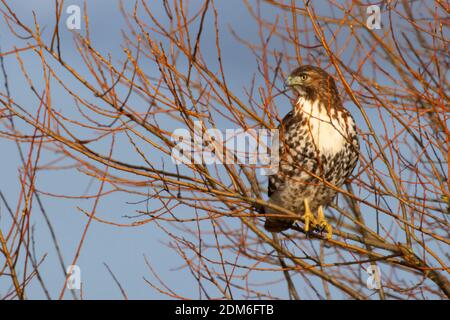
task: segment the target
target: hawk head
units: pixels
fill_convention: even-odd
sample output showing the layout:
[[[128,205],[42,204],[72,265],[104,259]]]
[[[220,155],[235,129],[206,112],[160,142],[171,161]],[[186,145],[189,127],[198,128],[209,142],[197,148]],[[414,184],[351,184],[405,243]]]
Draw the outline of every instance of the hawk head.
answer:
[[[325,101],[338,97],[338,93],[336,85],[333,78],[321,68],[309,65],[304,65],[295,69],[288,77],[285,83],[285,85],[291,88],[301,97],[303,97],[308,100],[314,101],[318,99]]]

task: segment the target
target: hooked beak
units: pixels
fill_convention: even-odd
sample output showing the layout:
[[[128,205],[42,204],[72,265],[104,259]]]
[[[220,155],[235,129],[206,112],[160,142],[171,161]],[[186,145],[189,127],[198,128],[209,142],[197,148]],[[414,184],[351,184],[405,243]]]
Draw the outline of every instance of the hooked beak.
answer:
[[[288,76],[288,77],[285,82],[284,87],[285,85],[285,89],[293,88],[299,95],[304,95],[305,93],[305,91],[303,87],[302,88],[302,84],[297,77]]]
[[[285,87],[300,86],[302,85],[302,81],[297,77],[289,76],[288,77],[285,82]]]
[[[285,82],[284,85],[285,88],[291,87],[293,85],[293,81],[291,80],[293,80],[291,76],[288,76],[288,77]]]

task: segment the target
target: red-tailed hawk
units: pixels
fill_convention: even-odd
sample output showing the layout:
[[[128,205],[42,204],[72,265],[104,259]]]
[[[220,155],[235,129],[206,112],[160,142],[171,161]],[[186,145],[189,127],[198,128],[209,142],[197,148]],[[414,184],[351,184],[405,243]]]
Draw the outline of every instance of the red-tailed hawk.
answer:
[[[328,239],[332,234],[332,227],[326,222],[323,210],[333,199],[337,192],[327,182],[333,186],[341,187],[356,165],[359,155],[359,146],[355,123],[351,115],[343,106],[333,78],[321,68],[305,65],[294,70],[286,81],[286,85],[293,89],[296,97],[292,110],[284,118],[279,126],[280,134],[280,153],[279,172],[269,177],[269,186],[268,190],[269,202],[290,210],[304,216],[305,222],[305,231],[311,229],[326,230]],[[280,232],[291,227],[295,219],[268,217],[265,223],[265,228],[272,232]],[[278,213],[272,209],[265,208],[265,213]],[[312,214],[317,211],[317,216]]]

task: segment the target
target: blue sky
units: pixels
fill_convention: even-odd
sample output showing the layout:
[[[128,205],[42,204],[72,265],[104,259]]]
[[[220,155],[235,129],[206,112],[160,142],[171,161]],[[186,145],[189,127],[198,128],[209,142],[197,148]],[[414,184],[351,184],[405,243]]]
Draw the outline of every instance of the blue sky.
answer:
[[[144,256],[150,261],[161,278],[178,293],[193,298],[197,297],[197,283],[187,270],[178,269],[184,262],[175,252],[167,247],[167,235],[152,223],[132,228],[122,228],[94,222],[90,227],[77,265],[81,267],[84,298],[103,299],[121,299],[122,295],[104,265],[106,262],[123,286],[129,298],[142,299],[167,298],[147,285],[143,278],[155,280],[145,263]],[[237,42],[228,29],[228,25],[238,31],[242,38],[254,40],[257,34],[257,26],[240,0],[217,1],[217,7],[221,15],[221,42],[226,73],[231,90],[244,97],[243,86],[249,86],[257,69],[257,63],[249,50]],[[87,219],[76,207],[89,211],[92,207],[92,200],[64,199],[42,195],[43,202],[55,231],[66,265],[72,260]],[[123,61],[121,30],[126,29],[116,0],[88,1],[88,8],[91,38],[97,50],[103,54],[111,53],[113,61]],[[64,278],[48,228],[36,204],[32,219],[37,256],[47,255],[40,269],[45,282],[53,298],[57,298],[64,282]],[[39,172],[36,184],[38,189],[57,194],[79,195],[83,191],[94,193],[98,187],[97,182],[75,170]],[[0,139],[2,165],[0,169],[0,189],[12,205],[16,203],[19,190],[19,177],[20,161],[15,144],[7,139]],[[49,31],[54,23],[53,0],[16,0],[12,6],[18,15],[31,25],[33,10],[44,33],[44,39],[49,40]],[[125,215],[131,216],[136,214],[135,210],[145,210],[144,204],[136,205],[142,199],[121,194],[108,197],[101,201],[97,210],[102,217],[121,222],[129,222]],[[16,101],[33,111],[37,108],[36,99],[28,94],[22,94],[22,87],[28,86],[13,55],[4,57],[12,95]],[[77,69],[82,71],[85,67],[75,47],[71,31],[61,27],[62,53],[64,59]],[[72,99],[62,89],[54,89],[52,93],[53,106],[68,116],[79,117]],[[6,30],[5,22],[0,20],[0,44],[3,51],[9,51],[16,47],[24,46],[27,40],[19,40]],[[211,59],[211,64],[215,63],[215,41],[213,31],[207,29],[203,35],[203,54],[206,60]],[[30,52],[23,52],[21,56],[31,77],[39,80],[42,71],[36,56]],[[129,161],[140,161],[139,157],[126,145],[127,140],[123,137],[118,140],[117,158]],[[92,94],[62,71],[63,80],[70,81],[72,89],[92,99]],[[38,299],[45,298],[39,284],[35,280],[27,290],[28,297]],[[7,277],[0,277],[0,297],[11,289],[11,283]],[[274,294],[286,297],[285,285],[272,285],[269,290]],[[0,225],[9,223],[4,206],[0,202]],[[162,7],[151,2],[152,13],[159,17],[163,17]],[[277,106],[280,114],[286,114],[290,109],[279,99]],[[58,157],[49,150],[43,154],[42,163]],[[362,119],[355,106],[348,103],[348,107],[357,121]],[[263,5],[262,10],[264,18],[273,18],[275,13]],[[96,147],[104,153],[108,152],[108,144],[99,143]],[[65,1],[65,8],[73,3],[83,8],[83,1]],[[254,273],[254,280],[263,280],[267,273]],[[368,116],[378,117],[377,110],[367,109]],[[148,63],[148,74],[156,70],[156,66]],[[375,222],[375,214],[367,217],[370,225]],[[149,158],[156,162],[162,161],[155,155],[149,154]],[[132,8],[133,1],[124,1],[128,9]],[[343,56],[349,60],[351,53],[349,49]],[[173,124],[167,121],[163,124],[169,129]],[[3,78],[0,78],[0,88],[3,92]],[[42,83],[36,83],[37,89],[42,89]],[[65,298],[71,298],[70,292],[66,292]],[[276,39],[272,45],[277,46]]]
[[[154,280],[145,263],[144,256],[152,263],[160,276],[179,293],[194,297],[192,290],[195,280],[184,272],[174,270],[184,262],[176,253],[166,247],[167,236],[152,224],[146,224],[140,227],[120,228],[94,222],[90,228],[78,262],[82,275],[84,298],[121,299],[122,295],[103,264],[107,263],[124,288],[130,298],[142,299],[165,298],[144,282],[143,277]],[[64,200],[51,197],[41,196],[59,242],[66,265],[72,260],[87,219],[75,208],[79,206],[88,209],[91,202],[80,200]],[[89,21],[92,41],[101,53],[111,52],[117,61],[124,58],[121,48],[122,39],[120,33],[125,26],[118,8],[118,1],[104,0],[88,1]],[[38,257],[48,254],[40,269],[45,282],[53,298],[58,296],[64,282],[63,275],[48,228],[36,204],[32,219]],[[80,190],[95,190],[96,183],[87,189],[91,181],[84,176],[72,171],[60,172],[50,171],[38,176],[37,185],[40,189],[61,194],[80,194]],[[15,203],[19,191],[18,174],[20,161],[15,144],[5,139],[0,139],[0,148],[3,153],[0,183],[0,189],[11,204]],[[19,0],[11,4],[17,14],[28,23],[32,23],[32,10],[36,13],[37,19],[44,31],[44,38],[48,38],[50,29],[54,22],[53,0]],[[234,45],[229,51],[225,49],[227,70],[238,80],[242,79],[243,74],[250,75],[256,67],[254,61],[245,48]],[[20,103],[32,109],[36,108],[36,99],[28,95],[20,95],[21,89],[26,83],[13,56],[7,56],[5,60],[12,94]],[[255,31],[244,8],[236,10],[236,6],[240,7],[239,1],[220,2],[220,9],[227,21],[246,35],[251,36]],[[107,201],[100,201],[99,212],[109,212],[112,216],[135,215],[135,207],[125,203],[143,200],[120,197],[109,197]],[[82,69],[84,65],[74,47],[71,31],[61,27],[63,55],[74,67]],[[74,104],[63,91],[53,90],[52,98],[57,108],[70,115]],[[22,57],[30,75],[38,80],[42,70],[32,53],[22,53]],[[7,32],[0,32],[0,41],[3,51],[8,51],[25,44]],[[29,298],[46,298],[37,281],[28,287],[27,294]],[[11,282],[3,276],[0,280],[0,297],[11,289]],[[0,222],[7,222],[8,218],[4,206],[0,205]],[[74,3],[83,9],[83,1],[71,1],[65,3],[65,8]],[[152,12],[158,16],[162,14],[160,6],[152,6]],[[119,155],[129,159],[135,155],[126,151]],[[53,158],[52,154],[44,153],[43,161]],[[73,87],[83,92],[82,86],[73,82]],[[233,41],[226,32],[223,41]],[[1,19],[0,30],[4,30],[6,24]],[[239,89],[242,81],[237,81],[234,89]],[[66,292],[65,297],[71,298],[70,292]],[[3,89],[3,77],[0,82]],[[38,90],[41,84],[37,83]]]

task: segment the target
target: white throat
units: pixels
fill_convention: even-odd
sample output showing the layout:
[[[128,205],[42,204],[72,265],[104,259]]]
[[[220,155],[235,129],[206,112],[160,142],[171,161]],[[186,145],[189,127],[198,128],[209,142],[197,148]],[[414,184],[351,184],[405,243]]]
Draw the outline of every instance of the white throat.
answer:
[[[308,130],[313,139],[315,147],[323,154],[335,154],[342,149],[348,136],[345,122],[342,116],[342,111],[332,111],[337,113],[332,116],[331,118],[328,110],[323,104],[319,109],[319,103],[317,100],[314,102],[303,97],[300,97],[297,102],[299,111],[303,113],[307,120]]]

